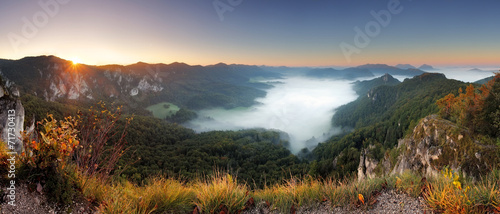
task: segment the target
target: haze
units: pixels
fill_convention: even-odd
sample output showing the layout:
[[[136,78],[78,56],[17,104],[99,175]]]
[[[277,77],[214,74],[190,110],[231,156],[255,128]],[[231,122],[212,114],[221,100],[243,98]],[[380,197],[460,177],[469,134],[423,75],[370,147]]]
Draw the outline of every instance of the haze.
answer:
[[[349,81],[317,79],[311,79],[296,76],[278,80],[271,80],[270,82],[280,81],[278,83],[274,83],[274,87],[268,90],[266,97],[256,100],[262,104],[253,106],[249,108],[240,108],[229,110],[219,108],[199,111],[199,118],[187,125],[197,131],[224,130],[235,130],[251,128],[256,128],[277,129],[286,132],[290,137],[290,151],[296,152],[305,147],[313,148],[317,143],[326,139],[335,133],[335,129],[331,125],[331,119],[334,113],[334,109],[339,106],[355,100],[358,97],[352,89]],[[306,141],[314,137],[314,139],[306,145]],[[213,119],[207,119],[208,116]]]
[[[498,72],[498,67],[484,67],[486,68],[480,67],[481,68],[473,67],[447,67],[433,72],[444,73],[447,78],[459,80],[465,82],[473,82],[489,77],[494,76],[494,72]],[[478,70],[473,70],[476,69]]]

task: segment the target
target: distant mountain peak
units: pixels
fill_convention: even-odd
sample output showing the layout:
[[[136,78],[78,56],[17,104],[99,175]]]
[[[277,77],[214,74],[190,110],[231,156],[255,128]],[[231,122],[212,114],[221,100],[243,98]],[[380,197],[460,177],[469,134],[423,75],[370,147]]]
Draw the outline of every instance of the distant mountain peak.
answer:
[[[186,67],[191,66],[187,64],[182,62],[174,62],[168,65],[171,66],[184,66]]]
[[[388,73],[386,73],[382,76],[381,77],[385,83],[386,82],[387,82],[391,79],[395,79],[393,76]]]
[[[426,71],[429,71],[438,70],[433,67],[433,66],[426,64],[422,64],[424,65],[421,65],[418,69]]]
[[[447,79],[445,75],[441,73],[430,73],[426,72],[422,74],[418,76],[417,76],[413,78],[418,78],[423,81],[426,81],[438,79]]]
[[[367,63],[369,64],[363,64],[365,65],[356,66],[359,68],[378,68],[389,67],[393,67],[386,64],[373,64]]]
[[[212,66],[217,67],[224,67],[228,66],[228,64],[220,62],[220,63],[215,64]]]
[[[372,89],[379,86],[386,85],[396,85],[400,83],[400,81],[396,79],[391,75],[389,73],[385,73],[385,74],[377,78],[371,79],[372,80],[356,81],[354,84],[353,88],[358,94],[359,95],[363,95],[367,93]]]
[[[473,69],[469,69],[469,71],[484,71],[478,68],[471,68]]]
[[[362,68],[367,69],[371,72],[376,75],[382,75],[386,73],[393,75],[414,76],[424,73],[424,71],[414,68],[410,68],[404,69],[384,64],[367,64],[356,67],[357,68]]]
[[[417,69],[417,68],[409,64],[397,64],[395,67],[402,69]]]

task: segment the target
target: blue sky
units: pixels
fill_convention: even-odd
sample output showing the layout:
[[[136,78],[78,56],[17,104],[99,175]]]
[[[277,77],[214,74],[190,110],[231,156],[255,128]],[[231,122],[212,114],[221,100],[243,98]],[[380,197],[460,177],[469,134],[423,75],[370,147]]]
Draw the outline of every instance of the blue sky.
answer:
[[[183,0],[149,1],[127,0],[118,1],[106,0],[49,0],[29,1],[7,0],[0,3],[0,58],[16,59],[31,55],[55,55],[68,59],[74,59],[89,64],[130,64],[138,61],[170,63],[177,61],[192,64],[214,64],[219,62],[264,65],[313,66],[349,66],[371,63],[396,64],[400,63],[446,65],[500,65],[500,11],[500,1],[494,0],[477,1],[453,0],[334,0],[293,1],[277,0]],[[371,12],[387,11],[390,3],[399,5],[400,13],[391,14],[391,19],[387,26],[380,26],[375,36],[370,36],[368,44],[362,47],[355,46],[356,33],[353,28],[358,27],[364,32],[367,24],[376,21]],[[342,42],[357,49],[347,56],[341,47]],[[213,2],[231,9],[222,13],[222,21]],[[36,28],[36,33],[23,33],[27,21]],[[41,5],[50,5],[48,12]]]

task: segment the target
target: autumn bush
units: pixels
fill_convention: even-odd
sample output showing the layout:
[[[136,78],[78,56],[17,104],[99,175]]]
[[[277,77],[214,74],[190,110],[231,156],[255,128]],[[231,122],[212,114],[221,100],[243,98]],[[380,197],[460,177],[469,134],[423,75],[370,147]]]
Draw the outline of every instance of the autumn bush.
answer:
[[[19,177],[27,178],[30,188],[46,192],[49,198],[54,201],[64,204],[70,203],[75,193],[75,175],[68,170],[67,166],[75,148],[79,143],[77,136],[78,130],[76,129],[77,123],[74,117],[67,117],[59,121],[55,119],[49,114],[46,119],[38,123],[39,130],[31,135],[35,136],[29,136],[25,132],[24,141],[24,151],[21,155],[20,159],[23,165],[23,170],[20,172],[25,174]]]
[[[37,127],[34,131],[29,133],[25,132],[23,137],[24,151],[21,155],[20,159],[22,163],[21,177],[26,178],[30,189],[46,192],[51,200],[64,204],[68,204],[76,193],[76,189],[81,190],[83,194],[91,197],[89,193],[99,193],[104,184],[108,182],[114,174],[120,174],[114,172],[116,164],[126,148],[123,138],[126,132],[124,128],[120,133],[119,141],[110,142],[109,138],[115,133],[115,125],[121,116],[120,107],[110,110],[104,103],[100,102],[98,107],[91,107],[89,111],[84,113],[80,112],[75,118],[70,116],[58,121],[50,113],[45,120],[38,122]],[[102,201],[102,190],[100,195],[94,196],[95,202]]]

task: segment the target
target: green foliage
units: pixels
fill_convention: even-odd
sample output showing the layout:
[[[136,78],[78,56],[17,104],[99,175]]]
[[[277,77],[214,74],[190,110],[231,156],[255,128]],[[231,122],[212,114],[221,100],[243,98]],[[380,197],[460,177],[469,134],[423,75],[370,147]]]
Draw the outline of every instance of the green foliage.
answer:
[[[182,108],[174,114],[167,117],[166,118],[167,121],[180,124],[191,120],[196,118],[197,116],[196,112],[183,108]]]
[[[52,114],[54,118],[60,120],[69,115],[75,115],[79,108],[84,108],[85,105],[80,104],[79,107],[69,104],[65,104],[57,102],[53,102],[47,101],[41,98],[28,94],[24,94],[21,98],[22,104],[25,110],[25,124],[29,124],[33,118],[37,121],[41,121],[47,114]]]
[[[453,91],[460,87],[465,87],[464,83],[454,80],[448,80],[441,74],[434,74],[426,73],[426,74],[405,80],[404,82],[395,86],[381,86],[376,88],[366,96],[362,96],[355,101],[338,108],[332,120],[334,126],[360,128],[370,126],[383,121],[387,121],[387,125],[407,128],[411,120],[418,120],[424,116],[437,112],[437,108],[435,104],[436,100]]]
[[[76,188],[77,184],[75,182],[76,178],[75,174],[67,168],[57,171],[54,169],[48,169],[45,179],[45,184],[42,189],[47,193],[49,200],[57,202],[62,204],[67,205],[71,204],[74,197],[77,193]]]
[[[287,143],[280,140],[280,133],[271,131],[259,130],[227,131],[218,131],[196,134],[191,130],[175,124],[152,118],[137,116],[131,123],[125,140],[129,143],[130,149],[120,161],[119,165],[123,167],[127,164],[133,163],[123,171],[124,176],[128,177],[139,183],[150,175],[159,173],[171,176],[180,176],[191,180],[198,175],[208,175],[212,173],[214,168],[224,169],[238,175],[239,180],[261,187],[280,181],[286,175],[301,175],[308,172],[307,164],[290,153],[283,145]]]

